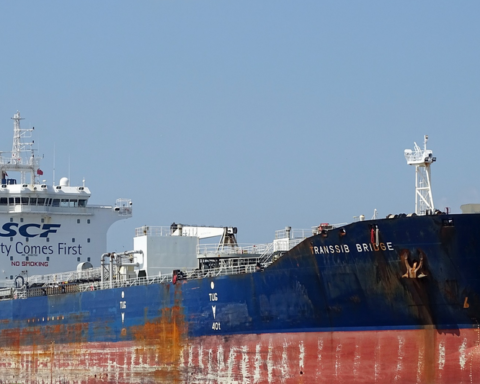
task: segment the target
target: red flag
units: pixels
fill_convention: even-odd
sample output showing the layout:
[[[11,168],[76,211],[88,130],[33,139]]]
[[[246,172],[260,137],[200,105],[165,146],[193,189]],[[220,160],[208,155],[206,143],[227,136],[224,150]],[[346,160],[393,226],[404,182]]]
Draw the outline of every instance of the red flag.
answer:
[[[37,169],[37,175],[43,175],[43,171],[41,169]]]

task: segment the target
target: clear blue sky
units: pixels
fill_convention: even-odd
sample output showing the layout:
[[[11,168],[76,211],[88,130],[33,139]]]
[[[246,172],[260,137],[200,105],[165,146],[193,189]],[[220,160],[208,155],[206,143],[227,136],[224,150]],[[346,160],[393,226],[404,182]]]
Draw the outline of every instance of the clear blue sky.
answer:
[[[48,183],[52,182],[53,152],[56,147],[56,178],[70,174],[72,184],[80,184],[84,176],[92,194],[91,203],[112,205],[117,197],[128,197],[134,201],[134,218],[114,225],[109,232],[109,250],[131,250],[134,228],[143,225],[169,225],[173,222],[239,227],[238,241],[258,243],[271,241],[275,230],[285,227],[308,228],[323,222],[348,222],[361,213],[371,218],[375,207],[381,215],[414,211],[414,168],[407,166],[402,153],[429,134],[429,146],[438,160],[433,167],[434,200],[439,208],[449,207],[457,213],[463,203],[480,203],[480,181],[478,176],[480,129],[480,1],[236,1],[116,1],[4,1],[0,3],[0,125],[3,136],[1,150],[11,150],[13,115],[18,109],[26,118],[24,126],[35,126],[39,153],[45,155],[43,166]]]

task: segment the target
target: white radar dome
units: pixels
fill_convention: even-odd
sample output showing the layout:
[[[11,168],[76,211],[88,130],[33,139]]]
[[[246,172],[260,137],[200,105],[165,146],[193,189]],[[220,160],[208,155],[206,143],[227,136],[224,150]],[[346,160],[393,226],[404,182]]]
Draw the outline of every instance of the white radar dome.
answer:
[[[66,177],[62,177],[60,180],[60,186],[69,186],[69,179]]]

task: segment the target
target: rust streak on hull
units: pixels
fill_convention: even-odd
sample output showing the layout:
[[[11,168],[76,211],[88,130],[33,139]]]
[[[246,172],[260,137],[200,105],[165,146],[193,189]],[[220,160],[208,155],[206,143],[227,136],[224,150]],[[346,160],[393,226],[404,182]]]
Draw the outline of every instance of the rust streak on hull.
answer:
[[[159,322],[146,324],[142,329],[129,330],[136,333],[136,340],[119,342],[50,344],[50,348],[43,347],[14,345],[2,348],[0,358],[0,382],[50,383],[181,383],[185,382],[206,383],[218,382],[229,383],[357,383],[361,384],[393,382],[400,383],[432,383],[439,384],[480,382],[480,353],[477,329],[461,330],[459,334],[440,333],[433,329],[394,331],[328,332],[219,336],[186,338],[178,315],[171,311],[170,315],[165,314]]]

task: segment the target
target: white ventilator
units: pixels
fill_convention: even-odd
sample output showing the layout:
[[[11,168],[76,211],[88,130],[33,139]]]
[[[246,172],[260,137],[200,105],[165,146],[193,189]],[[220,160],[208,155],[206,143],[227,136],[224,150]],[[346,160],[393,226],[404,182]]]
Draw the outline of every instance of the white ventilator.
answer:
[[[424,148],[422,149],[414,142],[414,150],[406,149],[404,152],[405,157],[408,165],[414,165],[416,170],[416,180],[415,203],[415,213],[418,215],[433,214],[435,211],[432,194],[430,165],[437,160],[435,156],[434,158],[431,150],[427,150],[428,135],[424,135]]]

